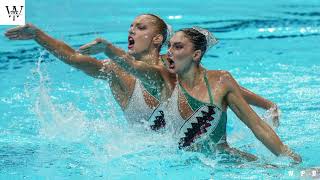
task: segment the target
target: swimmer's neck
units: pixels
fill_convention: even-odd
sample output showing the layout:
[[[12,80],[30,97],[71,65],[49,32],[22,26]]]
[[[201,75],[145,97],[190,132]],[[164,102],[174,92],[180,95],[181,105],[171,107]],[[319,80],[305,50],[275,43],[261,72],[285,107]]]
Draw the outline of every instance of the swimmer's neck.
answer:
[[[180,84],[181,85],[186,88],[189,89],[191,89],[199,84],[203,82],[204,72],[205,74],[205,68],[197,64],[193,64],[189,69],[183,72],[179,73],[178,74],[178,80]]]
[[[157,49],[153,49],[148,52],[146,52],[138,54],[133,55],[136,60],[144,62],[151,65],[158,65],[160,60],[160,55],[158,50]]]

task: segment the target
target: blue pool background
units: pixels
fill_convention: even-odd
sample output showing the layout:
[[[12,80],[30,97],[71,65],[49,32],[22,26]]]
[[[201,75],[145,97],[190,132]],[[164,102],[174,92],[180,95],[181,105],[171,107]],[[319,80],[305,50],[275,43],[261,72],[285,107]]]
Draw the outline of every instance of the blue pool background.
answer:
[[[79,0],[58,0],[52,1],[26,0],[26,21],[36,25],[54,37],[64,41],[76,48],[99,37],[107,39],[126,49],[127,33],[128,27],[136,15],[147,12],[159,14],[176,29],[195,25],[207,28],[219,38],[220,43],[209,51],[203,60],[203,65],[209,69],[221,69],[230,71],[241,85],[277,103],[281,110],[280,126],[276,131],[284,142],[301,155],[304,161],[298,166],[288,167],[288,159],[274,157],[230,111],[228,119],[228,139],[232,146],[255,154],[261,158],[260,162],[242,164],[234,163],[218,163],[218,160],[198,153],[184,152],[177,149],[169,136],[142,131],[137,127],[128,127],[120,109],[114,101],[106,82],[94,79],[64,64],[42,49],[32,41],[9,41],[2,34],[10,26],[0,26],[0,114],[0,179],[211,179],[297,179],[304,168],[320,166],[320,133],[320,51],[320,2],[316,0],[266,1],[208,1],[204,2],[188,1],[129,1],[119,0],[112,2],[100,0],[91,1]],[[262,166],[267,163],[277,165],[281,168],[266,168]],[[263,110],[255,108],[261,116],[267,116]],[[295,176],[289,176],[288,171],[293,171]],[[102,54],[99,59],[105,58]]]

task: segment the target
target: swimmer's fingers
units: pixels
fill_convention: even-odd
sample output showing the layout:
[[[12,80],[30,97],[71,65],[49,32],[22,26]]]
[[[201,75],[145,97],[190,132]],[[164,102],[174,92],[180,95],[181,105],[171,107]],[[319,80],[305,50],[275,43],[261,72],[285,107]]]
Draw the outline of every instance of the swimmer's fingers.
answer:
[[[91,49],[87,49],[81,50],[79,48],[78,52],[85,55],[93,55],[98,53],[100,52],[97,52]]]
[[[90,55],[92,54],[88,51],[84,51],[78,50],[78,52],[84,55]]]
[[[32,34],[26,34],[16,33],[12,33],[10,34],[6,34],[6,37],[11,40],[26,40],[31,39],[35,36]]]
[[[11,40],[23,40],[32,39],[35,35],[35,29],[30,27],[29,27],[28,23],[27,25],[21,26],[16,27],[8,30],[5,32],[5,36],[9,38]]]
[[[19,35],[21,32],[19,31],[7,31],[5,34],[6,37],[10,38],[10,37]]]
[[[86,47],[82,48],[84,47],[80,47],[78,51],[79,53],[87,55],[90,55],[90,48]]]
[[[293,161],[292,164],[298,164],[302,162],[302,159],[300,155],[292,151],[289,147],[285,145],[284,148],[283,155],[287,156],[288,157],[292,158]]]
[[[24,29],[25,27],[26,29],[26,25],[22,25],[24,26],[18,26],[14,28],[8,29],[5,34],[17,33]]]
[[[302,161],[302,159],[300,155],[296,154],[295,153],[293,157],[294,163],[295,164],[300,164]]]
[[[22,36],[18,34],[12,34],[14,35],[7,36],[9,40],[27,40],[32,38],[34,36]]]
[[[86,44],[80,47],[79,50],[80,51],[89,51],[96,43],[97,42],[93,42]]]
[[[5,33],[5,36],[9,38],[14,37],[19,35],[16,33]]]
[[[97,54],[103,52],[103,49],[100,42],[94,41],[92,42],[82,46],[79,48],[79,52],[82,54],[90,55]]]

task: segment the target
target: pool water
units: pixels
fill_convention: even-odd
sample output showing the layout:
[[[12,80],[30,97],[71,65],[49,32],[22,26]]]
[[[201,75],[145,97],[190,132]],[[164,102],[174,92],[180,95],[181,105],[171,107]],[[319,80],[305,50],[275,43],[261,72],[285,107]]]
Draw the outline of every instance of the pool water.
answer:
[[[203,60],[203,65],[209,69],[221,69],[230,71],[241,85],[277,103],[281,110],[280,127],[275,130],[282,140],[302,156],[304,162],[297,166],[291,166],[288,159],[275,157],[266,149],[230,110],[228,116],[228,140],[232,146],[257,155],[261,160],[252,163],[226,162],[222,157],[182,151],[177,148],[169,135],[141,130],[141,127],[130,127],[126,122],[120,109],[113,98],[107,83],[87,76],[83,73],[63,63],[45,51],[32,41],[9,41],[2,35],[0,41],[0,179],[240,179],[298,179],[303,170],[320,165],[320,132],[320,42],[320,2],[316,0],[266,1],[216,1],[196,2],[176,0],[136,2],[121,0],[110,2],[99,0],[92,1],[78,0],[64,0],[46,1],[26,0],[26,21],[36,25],[54,37],[62,40],[76,48],[99,37],[105,38],[125,49],[127,42],[127,30],[132,20],[139,14],[148,12],[158,14],[176,29],[195,25],[207,28],[217,36],[221,43],[209,51]],[[263,110],[255,108],[259,115],[268,118],[268,114]],[[0,26],[1,35],[10,26]],[[266,167],[266,164],[278,165],[278,168]],[[96,55],[100,59],[106,58],[102,55]]]

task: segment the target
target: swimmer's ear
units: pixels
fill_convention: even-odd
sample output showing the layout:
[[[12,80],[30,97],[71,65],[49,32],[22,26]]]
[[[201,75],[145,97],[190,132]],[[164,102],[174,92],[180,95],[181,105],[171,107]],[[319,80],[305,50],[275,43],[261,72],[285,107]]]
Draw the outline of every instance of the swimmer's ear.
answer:
[[[193,60],[199,63],[200,63],[202,52],[201,50],[196,50],[195,52],[194,50],[193,56]]]
[[[157,34],[159,35],[156,35],[153,39],[154,44],[161,45],[163,40],[163,36],[161,34]]]

